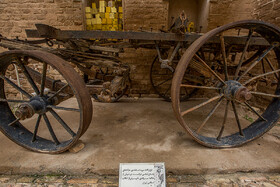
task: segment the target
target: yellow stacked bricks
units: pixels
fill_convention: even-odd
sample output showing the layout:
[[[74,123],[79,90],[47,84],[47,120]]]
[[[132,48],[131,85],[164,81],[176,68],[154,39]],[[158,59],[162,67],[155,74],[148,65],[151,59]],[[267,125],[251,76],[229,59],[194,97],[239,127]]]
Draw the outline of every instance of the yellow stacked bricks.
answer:
[[[99,12],[101,13],[105,13],[107,4],[106,1],[102,0],[100,1],[99,2]]]
[[[108,7],[115,7],[115,1],[109,0],[108,3]]]
[[[98,0],[95,0],[93,4],[92,2],[92,7],[86,7],[86,17],[87,29],[99,30],[106,31],[106,30],[113,31],[122,30],[123,8],[122,10],[121,4],[122,0],[99,0],[99,2],[95,2]]]
[[[92,25],[91,19],[86,19],[86,24],[87,26]]]
[[[86,13],[86,19],[90,19],[93,18],[91,13]]]
[[[96,14],[96,28],[95,26],[96,30],[101,30],[102,28],[102,20],[100,16],[100,14]]]
[[[97,18],[93,18],[91,19],[92,25],[96,25],[97,23]]]
[[[111,11],[111,7],[106,7],[106,13],[110,13]]]
[[[113,23],[113,19],[109,18],[105,19],[107,20],[107,25],[112,25]]]
[[[105,18],[105,13],[98,13],[100,14],[100,18]]]
[[[102,25],[106,25],[107,23],[107,22],[106,18],[102,18]]]
[[[118,19],[113,19],[113,25],[118,25]]]
[[[123,13],[123,8],[121,7],[119,7],[119,12],[118,10],[119,13]]]
[[[86,13],[91,13],[91,7],[86,7],[85,10]]]
[[[92,9],[96,9],[96,3],[92,3]]]
[[[98,12],[98,9],[94,8],[92,8],[92,12],[90,13],[95,14],[99,13]]]
[[[117,13],[117,8],[115,7],[111,7],[111,12],[113,13]]]
[[[110,19],[115,19],[115,13],[110,13],[109,16]]]

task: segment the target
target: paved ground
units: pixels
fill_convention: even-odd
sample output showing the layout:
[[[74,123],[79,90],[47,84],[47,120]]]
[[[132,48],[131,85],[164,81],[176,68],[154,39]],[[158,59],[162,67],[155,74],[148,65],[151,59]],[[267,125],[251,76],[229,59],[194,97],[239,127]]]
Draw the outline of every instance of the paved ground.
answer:
[[[280,172],[280,151],[279,126],[274,128],[268,133],[261,138],[239,148],[218,150],[204,147],[192,140],[189,135],[185,134],[175,118],[170,103],[156,99],[124,100],[119,103],[110,104],[94,103],[94,114],[92,124],[81,140],[87,145],[81,152],[74,154],[69,152],[59,155],[52,155],[33,153],[18,146],[7,139],[4,135],[0,134],[0,174],[40,174],[69,175],[81,175],[86,174],[93,175],[118,175],[119,163],[128,163],[165,162],[167,175],[206,174],[214,174],[242,172]],[[70,115],[70,119],[75,117],[68,113],[64,115]]]
[[[245,186],[252,187],[280,187],[280,174],[269,174],[251,173],[249,174],[239,173],[236,174],[216,175],[180,175],[182,176],[171,175],[167,176],[167,187],[191,187],[198,186],[204,187],[208,186],[231,187]],[[0,177],[0,186],[20,187],[37,186],[52,187],[73,186],[110,187],[114,187],[118,186],[118,176],[98,176],[94,175],[86,176],[72,176],[62,175],[58,176],[52,175],[42,176],[38,175],[34,176],[4,175]]]

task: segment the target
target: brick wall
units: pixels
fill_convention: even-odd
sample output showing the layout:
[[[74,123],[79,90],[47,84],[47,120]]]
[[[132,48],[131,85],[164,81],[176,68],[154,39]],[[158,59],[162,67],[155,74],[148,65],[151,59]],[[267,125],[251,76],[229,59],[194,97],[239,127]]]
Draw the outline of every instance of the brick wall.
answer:
[[[158,0],[124,0],[124,26],[125,30],[132,30],[137,31],[141,26],[145,30],[149,30],[152,28],[155,30],[161,29],[164,25],[165,29],[167,27],[168,17],[168,1]]]
[[[211,30],[217,27],[217,26],[221,26],[228,23],[241,20],[248,19],[255,19],[254,10],[254,0],[211,0],[210,7],[210,11],[208,21],[208,30]],[[259,0],[262,1],[264,0]]]
[[[25,39],[25,34],[24,30],[28,28],[34,28],[34,23],[45,23],[61,29],[68,29],[79,30],[83,29],[82,23],[83,19],[82,5],[81,1],[75,0],[1,0],[0,5],[0,33],[4,36],[11,38],[18,36]],[[279,18],[275,12],[279,4],[279,0],[210,0],[210,7],[208,30],[215,28],[220,25],[243,19],[250,19],[256,17],[279,24]],[[168,22],[169,0],[124,0],[124,26],[125,30],[137,30],[141,27],[145,30],[157,30],[163,27],[167,28]],[[132,67],[132,83],[131,94],[135,94],[142,95],[153,94],[154,92],[149,82],[149,76],[150,66],[156,55],[155,50],[136,49],[127,49],[122,56],[125,62],[128,62]],[[267,11],[275,17],[271,17],[267,16]],[[263,7],[255,9],[255,6]]]
[[[69,29],[82,30],[82,24],[83,16],[81,12],[82,5],[81,2],[73,2],[73,0],[1,0],[0,5],[0,32],[3,36],[10,37],[15,37],[17,36],[25,38],[26,37],[24,29],[30,28],[34,28],[34,23],[43,23],[47,24],[63,29]]]
[[[278,25],[276,26],[280,26],[280,1],[278,0],[254,0],[255,6],[255,14],[256,18],[261,20],[269,22]]]

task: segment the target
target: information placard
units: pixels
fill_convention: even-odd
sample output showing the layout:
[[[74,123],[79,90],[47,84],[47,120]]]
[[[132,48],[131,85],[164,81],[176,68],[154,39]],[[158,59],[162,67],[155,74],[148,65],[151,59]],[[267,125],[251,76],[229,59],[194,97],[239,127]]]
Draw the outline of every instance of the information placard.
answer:
[[[165,167],[164,163],[122,163],[120,164],[119,177],[119,186],[122,187],[166,187]]]

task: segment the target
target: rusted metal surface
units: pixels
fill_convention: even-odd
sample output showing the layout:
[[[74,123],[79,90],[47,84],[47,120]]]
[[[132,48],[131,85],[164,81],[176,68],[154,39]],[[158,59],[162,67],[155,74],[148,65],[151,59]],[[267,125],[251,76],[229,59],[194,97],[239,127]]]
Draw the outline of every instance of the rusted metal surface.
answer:
[[[172,33],[154,32],[143,32],[121,31],[67,31],[61,30],[42,24],[36,24],[37,30],[26,30],[27,37],[32,38],[46,38],[62,40],[77,39],[111,39],[130,40],[153,41],[177,41],[189,42],[191,43],[196,40],[202,36],[202,34],[193,34],[189,33],[181,34]],[[232,36],[228,36],[224,39],[226,43],[230,43],[236,45],[243,45],[247,41],[247,37]],[[249,43],[252,44],[261,46],[269,44],[263,39],[258,37],[254,37]],[[219,37],[214,37],[208,42],[220,44],[220,40]]]
[[[0,112],[9,115],[7,119],[0,123],[0,130],[11,139],[22,146],[38,152],[59,153],[69,149],[87,129],[91,120],[92,108],[89,93],[98,101],[105,102],[115,102],[124,95],[130,84],[130,67],[118,57],[126,47],[156,49],[158,54],[151,67],[150,76],[152,84],[161,97],[169,101],[172,94],[173,109],[178,120],[184,129],[189,132],[195,140],[205,146],[218,148],[239,146],[260,136],[275,125],[279,117],[278,112],[280,104],[278,100],[273,100],[266,111],[262,114],[250,105],[252,100],[256,95],[262,97],[279,98],[279,68],[268,58],[268,54],[275,52],[278,62],[280,57],[279,51],[280,33],[279,29],[269,24],[257,21],[243,21],[226,25],[215,29],[204,35],[200,34],[184,33],[187,20],[182,14],[179,26],[175,27],[176,33],[152,32],[65,31],[43,24],[36,24],[37,30],[26,30],[27,36],[31,38],[45,38],[32,41],[12,40],[0,36],[0,45],[13,51],[1,54],[0,58],[3,62],[0,66],[1,73],[0,80]],[[5,74],[9,65],[14,63],[18,66],[33,89],[34,93],[29,93],[13,82]],[[208,122],[222,104],[226,100],[225,112],[221,126],[213,138],[201,134],[206,127]],[[184,118],[190,113],[207,106],[214,101],[218,101],[196,129],[190,129]],[[205,101],[187,110],[181,108],[181,102],[194,95],[200,89],[209,90],[215,93]],[[81,117],[78,130],[74,132],[55,110],[79,112]],[[245,106],[260,118],[247,127],[243,128],[237,104]],[[67,141],[61,142],[46,114],[51,114],[72,138]],[[227,126],[228,112],[231,103],[238,131],[228,136],[224,136]],[[4,82],[11,86],[28,99],[23,101],[6,98],[4,90]],[[27,132],[20,122],[35,115],[39,115],[33,132]],[[264,82],[268,85],[278,85],[275,93],[266,93],[253,90],[258,88],[258,82]],[[36,135],[42,119],[43,119],[50,134],[51,139],[47,140]],[[47,76],[47,66],[53,66],[64,78],[64,82]],[[68,108],[59,105],[64,101],[75,96],[79,104],[79,108]],[[165,72],[166,79],[156,83],[153,77],[155,67]],[[30,68],[28,58],[39,61],[43,67],[41,71]],[[240,35],[229,34],[228,30],[239,30],[244,28],[248,33]],[[263,73],[257,75],[249,72],[261,63]],[[7,104],[12,103],[19,103],[19,107],[13,113]],[[84,80],[76,73],[72,66],[82,72]],[[264,63],[269,66],[272,72],[266,72]],[[277,80],[269,82],[268,76],[273,76]],[[45,94],[45,88],[50,90]],[[247,52],[253,55],[246,55]]]
[[[178,120],[182,126],[197,142],[208,147],[217,148],[236,147],[251,141],[261,136],[275,125],[280,117],[279,113],[280,105],[279,100],[274,98],[280,98],[279,84],[280,52],[279,46],[280,36],[280,29],[272,25],[259,21],[239,21],[241,22],[232,23],[215,29],[207,33],[190,45],[181,59],[176,69],[172,84],[172,97],[173,109]],[[182,108],[185,104],[179,101],[181,88],[193,88],[210,90],[219,95],[186,110],[182,112]],[[199,121],[190,122],[186,122],[186,115],[190,113],[194,113],[199,109],[206,106],[209,103],[220,98],[218,102],[206,117],[202,118],[201,126],[195,127],[191,124],[199,124]],[[232,48],[231,43],[227,43],[225,33],[233,32],[239,29],[248,33],[244,38],[243,45],[236,50],[229,52]],[[224,118],[220,128],[215,131],[217,129],[207,127],[207,122],[217,109],[217,107],[221,107],[221,100],[226,101]],[[205,81],[200,85],[191,85],[182,83],[184,75],[191,67],[194,74],[200,75],[205,77]],[[225,135],[225,131],[230,128],[227,124],[228,114],[230,103],[232,107],[236,123],[235,132]],[[240,108],[243,108],[252,112],[256,117],[255,121],[250,121],[250,125],[244,126],[244,122],[241,120],[242,116]],[[269,42],[266,47],[252,49],[252,41],[256,35]],[[220,38],[220,45],[212,46],[212,51],[218,51],[211,54],[214,58],[206,58],[207,54],[202,54],[202,50],[209,53],[208,45],[218,37]],[[211,74],[210,78],[205,72],[193,69],[194,58],[196,63],[202,64]],[[264,108],[257,111],[255,105],[258,104],[255,99],[263,100],[270,98]],[[271,88],[269,79],[275,79],[274,92],[268,92]],[[264,61],[266,61],[271,71],[267,71],[264,67]],[[262,68],[256,67],[262,63]],[[267,85],[267,90],[261,87]],[[235,59],[238,52],[239,59]],[[231,54],[234,58],[227,57]]]
[[[36,152],[49,153],[53,154],[63,152],[69,149],[72,145],[76,143],[81,136],[85,133],[91,121],[92,115],[92,106],[90,96],[83,81],[75,70],[65,61],[55,55],[41,51],[24,51],[14,50],[12,51],[5,52],[0,55],[1,64],[0,95],[1,98],[0,107],[1,118],[0,123],[0,129],[6,136],[19,145]],[[7,71],[7,67],[13,63],[23,63],[19,66],[27,70],[24,75],[31,85],[34,82],[33,89],[39,90],[38,94],[33,95],[22,88],[18,89],[17,85],[13,84],[10,78],[4,78]],[[76,130],[64,121],[54,109],[74,111],[80,113],[80,117],[78,127],[75,127]],[[9,96],[5,94],[4,90],[5,84],[9,84],[21,93],[26,93],[28,100],[23,100],[5,99]],[[69,83],[55,82],[48,77],[46,69],[50,66],[57,70],[60,74]],[[78,109],[66,107],[61,107],[59,104],[65,99],[57,99],[65,97],[68,98],[74,96],[78,103],[79,108]],[[22,124],[27,118],[31,118],[35,114],[39,115],[37,121],[34,125],[35,128],[31,131],[24,127]],[[39,133],[38,128],[44,124],[41,119],[44,119],[51,137],[51,139],[43,138]],[[57,129],[53,129],[53,125],[48,118],[47,114],[52,114],[65,131],[66,132],[57,131]],[[43,68],[42,74],[38,75],[38,73],[28,68],[29,63],[41,64]],[[8,103],[12,102],[19,103],[19,107],[13,113]],[[72,138],[65,140],[61,140],[65,133],[70,134]],[[46,87],[52,91],[45,92]],[[21,60],[25,58],[25,63]],[[15,59],[20,59],[16,62]],[[37,86],[39,84],[42,86]]]

